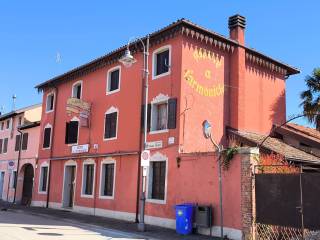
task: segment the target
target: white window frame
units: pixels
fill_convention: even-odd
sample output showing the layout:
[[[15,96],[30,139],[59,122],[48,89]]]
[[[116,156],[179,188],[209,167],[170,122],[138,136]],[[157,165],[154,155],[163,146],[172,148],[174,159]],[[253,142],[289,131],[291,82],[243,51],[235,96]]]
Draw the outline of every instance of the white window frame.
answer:
[[[45,150],[51,149],[52,139],[53,132],[52,134],[52,132],[53,128],[52,130],[52,125],[48,123],[47,123],[44,128],[42,142],[42,149]],[[43,146],[45,134],[44,135],[45,131],[46,128],[50,128],[51,129],[50,136],[50,142],[49,147],[45,148]]]
[[[172,49],[171,45],[165,45],[153,51],[152,58],[152,79],[154,80],[171,74],[171,64],[172,60],[171,57],[172,53]],[[168,68],[168,72],[157,75],[156,74],[156,68],[157,54],[161,53],[162,52],[167,51],[165,50],[169,50],[169,59]]]
[[[55,100],[56,102],[55,92],[51,91],[53,92],[49,92],[46,97],[46,105],[45,109],[46,113],[49,113],[54,111],[55,107]],[[48,102],[49,96],[53,96],[54,100],[53,98],[54,102],[53,100],[53,105],[51,110],[48,110]]]
[[[72,91],[71,96],[73,98],[77,98],[74,96],[74,92],[75,88],[74,90],[75,86],[76,86],[80,84],[81,86],[80,100],[81,98],[82,100],[83,86],[83,81],[82,80],[78,80],[80,81],[75,81],[77,82],[73,83],[72,87]]]
[[[168,118],[167,121],[167,127],[166,129],[158,130],[154,130],[155,128],[155,119],[154,121],[155,115],[155,111],[156,111],[155,107],[160,104],[166,103],[167,105],[167,119],[169,114],[168,110],[168,101],[170,98],[169,96],[161,93],[155,97],[151,102],[151,109],[150,118],[151,116],[150,123],[150,130],[149,134],[152,134],[165,133],[169,131],[168,126]]]
[[[77,184],[76,186],[77,180],[77,165],[76,161],[72,160],[67,160],[69,161],[65,162],[64,166],[64,170],[62,186],[62,201],[61,205],[63,206],[64,202],[64,190],[66,174],[66,167],[71,166],[75,166],[75,176],[74,180],[75,184],[74,183],[73,200],[73,205],[74,207],[76,192],[76,188]]]
[[[47,194],[48,187],[49,173],[49,164],[47,162],[43,162],[40,166],[39,182],[38,191],[39,194]],[[43,168],[44,168],[46,167],[48,168],[46,185],[46,191],[43,191],[41,190],[43,185]]]
[[[94,160],[95,159],[87,159],[83,162],[82,167],[82,175],[81,192],[81,197],[84,198],[93,198],[95,194],[95,186],[96,170],[96,164]],[[90,195],[84,193],[85,188],[84,187],[84,175],[85,165],[94,165],[93,183],[92,194]]]
[[[159,204],[166,204],[167,196],[167,192],[168,174],[168,158],[167,156],[160,153],[161,152],[157,152],[151,156],[150,161],[150,166],[148,167],[147,174],[147,180],[146,187],[147,185],[146,194],[146,202],[154,203]],[[166,168],[165,181],[165,185],[164,200],[154,199],[151,198],[152,188],[152,180],[151,182],[152,176],[151,177],[152,171],[152,162],[156,162],[162,161],[166,162]]]
[[[10,189],[14,189],[14,173],[15,171],[17,175],[17,170],[13,170],[10,176],[10,186],[9,184],[10,188]],[[17,188],[17,184],[16,182],[16,186]],[[17,178],[18,180],[18,177]]]
[[[75,143],[66,144],[69,146],[75,146],[79,144],[80,130],[80,119],[76,117],[73,117],[70,121],[70,122],[73,121],[77,121],[78,123],[77,139],[77,142]]]
[[[118,129],[119,125],[118,127],[119,121],[119,109],[113,106],[112,106],[105,112],[104,117],[104,124],[103,122],[104,126],[103,137],[103,141],[107,141],[116,140],[118,136]],[[117,112],[116,130],[116,136],[111,138],[105,138],[105,132],[106,124],[105,126],[106,115],[108,114],[115,113],[113,112]]]
[[[102,199],[108,199],[113,200],[115,195],[115,191],[116,177],[116,160],[112,158],[108,158],[101,161],[100,170],[100,176],[99,193],[99,198]],[[114,172],[113,187],[113,191],[112,196],[110,196],[102,195],[104,186],[103,177],[104,175],[105,177],[105,173],[103,173],[103,165],[107,165],[105,164],[114,164]]]
[[[106,90],[106,95],[110,95],[112,94],[120,91],[121,81],[121,65],[118,65],[114,67],[109,69],[107,72]],[[118,89],[111,91],[109,90],[110,86],[110,83],[111,73],[116,70],[119,70],[119,84]]]

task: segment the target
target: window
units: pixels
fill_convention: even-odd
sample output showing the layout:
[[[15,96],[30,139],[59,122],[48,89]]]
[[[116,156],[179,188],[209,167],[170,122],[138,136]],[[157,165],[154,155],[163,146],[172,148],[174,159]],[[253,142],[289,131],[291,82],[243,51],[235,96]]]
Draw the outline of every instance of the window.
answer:
[[[39,188],[39,192],[47,192],[47,188],[48,172],[48,166],[42,166],[40,170],[40,177]]]
[[[165,200],[165,192],[166,172],[166,161],[150,161],[149,178],[150,183],[149,187],[150,191],[149,196],[150,199],[161,200]]]
[[[111,197],[111,199],[114,195],[114,191],[115,171],[115,161],[111,160],[113,161],[110,161],[102,162],[101,169],[100,189],[100,196],[103,197]]]
[[[13,171],[12,175],[11,176],[10,184],[10,188],[16,189],[17,183],[17,171]]]
[[[77,144],[78,142],[78,137],[79,125],[79,121],[77,120],[71,120],[71,121],[66,123],[66,128],[65,143],[68,144]]]
[[[50,148],[51,144],[51,133],[52,127],[48,125],[48,127],[47,125],[44,129],[43,147],[45,149],[46,149]]]
[[[93,195],[94,177],[94,164],[88,164],[88,163],[83,165],[83,171],[82,188],[82,195],[87,195],[91,196]]]
[[[28,142],[28,133],[23,133],[22,142],[22,150],[27,150]]]
[[[53,111],[54,107],[54,93],[51,93],[47,95],[46,104],[46,112],[50,112]]]
[[[22,124],[22,116],[20,116],[18,120],[18,126],[21,126]]]
[[[1,130],[4,130],[4,124],[6,123],[2,122],[1,123]]]
[[[119,91],[120,89],[120,67],[116,67],[114,68],[113,68],[108,71],[107,82],[107,94],[108,94]]]
[[[5,138],[3,144],[3,153],[7,153],[8,145],[8,138]]]
[[[3,151],[2,152],[3,149],[3,139],[0,139],[0,155]]]
[[[170,74],[171,55],[170,50],[171,52],[171,46],[165,46],[160,48],[153,53],[153,79]]]
[[[10,124],[11,120],[9,118],[6,122],[6,129],[9,129],[10,128]]]
[[[81,99],[82,95],[82,81],[81,81],[74,83],[72,89],[72,97],[74,98]]]
[[[115,139],[117,138],[117,134],[118,116],[118,111],[116,108],[112,107],[106,112],[105,117],[105,124],[104,139],[107,140]]]
[[[154,132],[163,131],[169,129],[175,129],[176,127],[176,119],[177,103],[177,99],[175,98],[168,99],[170,98],[161,94],[153,100],[151,106],[151,131]]]
[[[20,140],[21,136],[19,133],[17,136],[16,134],[15,143],[15,151],[19,151],[20,147]]]

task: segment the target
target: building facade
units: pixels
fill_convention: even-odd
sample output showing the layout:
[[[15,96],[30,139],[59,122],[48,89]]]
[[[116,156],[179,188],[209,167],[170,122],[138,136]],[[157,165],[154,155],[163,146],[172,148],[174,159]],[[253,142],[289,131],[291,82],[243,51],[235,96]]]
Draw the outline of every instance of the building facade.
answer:
[[[122,66],[118,60],[124,54],[125,46],[91,62],[41,84],[36,87],[43,92],[43,102],[39,152],[39,162],[35,177],[33,206],[46,206],[60,209],[64,208],[79,212],[133,221],[137,220],[141,186],[140,159],[143,137],[143,108],[148,107],[148,124],[147,145],[151,152],[151,160],[147,175],[146,194],[146,223],[172,228],[176,227],[174,205],[186,202],[209,205],[214,207],[213,233],[217,235],[220,217],[218,212],[219,202],[217,158],[212,143],[203,137],[202,124],[205,119],[212,123],[214,139],[221,144],[227,144],[227,127],[266,134],[270,131],[273,125],[282,123],[285,119],[285,78],[300,71],[247,47],[244,42],[245,20],[242,16],[236,15],[229,19],[230,38],[225,37],[182,19],[150,35],[149,82],[149,91],[148,106],[143,106],[143,80],[142,76],[143,60],[142,47],[139,41],[132,43],[129,47],[137,61],[129,68]],[[241,239],[243,222],[241,215],[241,164],[235,161],[227,172],[223,172],[224,225],[226,234],[235,239]]]
[[[38,151],[40,130],[41,108],[43,106],[38,104],[7,113],[8,114],[0,115],[0,198],[5,201],[14,202],[30,205],[33,191],[33,181],[38,155]]]

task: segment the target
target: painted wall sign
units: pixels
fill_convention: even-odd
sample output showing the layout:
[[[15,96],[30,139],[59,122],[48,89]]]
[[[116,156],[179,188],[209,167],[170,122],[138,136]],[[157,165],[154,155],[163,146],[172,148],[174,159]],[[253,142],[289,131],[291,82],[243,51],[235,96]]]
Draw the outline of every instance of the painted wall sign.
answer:
[[[193,70],[187,69],[184,74],[184,78],[187,82],[190,87],[194,89],[199,94],[203,96],[210,97],[218,97],[223,95],[224,93],[224,85],[222,84],[217,84],[210,87],[205,87],[207,86],[202,85],[195,79]]]
[[[162,148],[163,144],[162,141],[156,141],[152,142],[147,142],[146,146],[147,144],[146,148],[149,149]]]
[[[80,145],[72,146],[72,154],[80,153],[84,153],[89,151],[89,144],[83,144],[85,145]]]
[[[223,57],[204,49],[201,48],[199,49],[194,50],[193,54],[193,58],[198,62],[201,60],[208,60],[212,62],[216,68],[220,68],[222,65],[222,63]]]
[[[74,113],[79,114],[81,112],[90,112],[91,104],[84,101],[80,99],[74,98],[70,98],[67,100],[67,104],[66,109],[67,113]]]

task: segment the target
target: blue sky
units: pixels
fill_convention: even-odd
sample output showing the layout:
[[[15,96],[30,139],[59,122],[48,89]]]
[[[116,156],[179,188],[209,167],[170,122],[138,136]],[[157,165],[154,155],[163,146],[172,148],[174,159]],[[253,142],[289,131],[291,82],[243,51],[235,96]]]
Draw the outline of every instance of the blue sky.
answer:
[[[32,104],[41,102],[41,95],[34,89],[35,85],[106,53],[125,44],[131,36],[141,36],[165,26],[174,21],[183,17],[228,37],[227,21],[229,16],[239,12],[247,18],[246,41],[247,45],[275,58],[297,67],[301,70],[301,74],[290,77],[287,81],[287,116],[301,112],[299,105],[299,93],[305,88],[304,79],[315,67],[319,66],[320,53],[319,46],[320,33],[319,28],[319,16],[320,2],[316,0],[302,1],[295,0],[241,1],[215,1],[211,0],[203,1],[166,1],[62,1],[50,1],[0,1],[0,79],[1,85],[0,106],[4,106],[4,112],[10,111],[12,107],[12,95],[17,94],[17,108]],[[300,119],[297,123],[306,124],[306,120]],[[57,52],[61,57],[61,61],[57,63]]]

